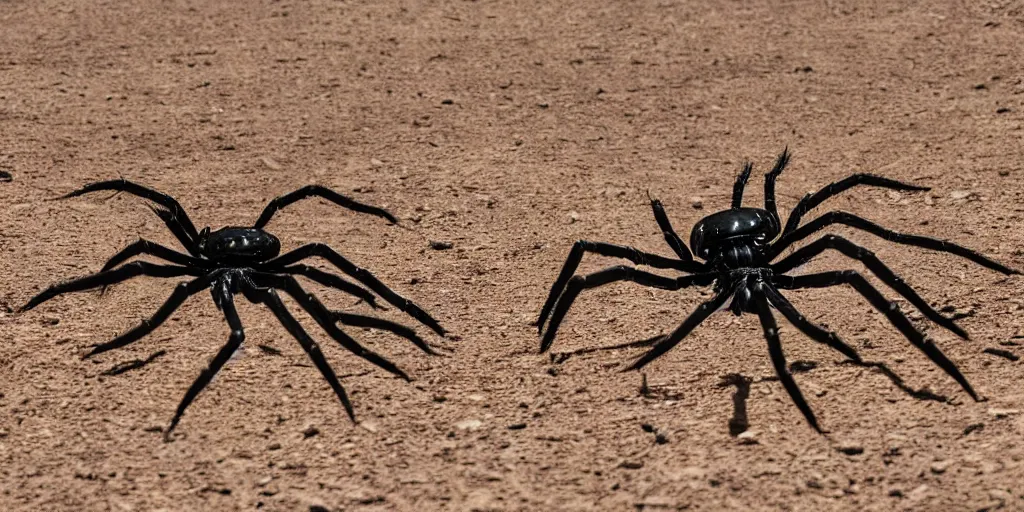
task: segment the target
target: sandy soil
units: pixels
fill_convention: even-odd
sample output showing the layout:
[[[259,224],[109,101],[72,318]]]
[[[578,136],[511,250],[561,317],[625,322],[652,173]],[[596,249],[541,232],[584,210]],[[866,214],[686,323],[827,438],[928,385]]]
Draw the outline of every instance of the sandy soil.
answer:
[[[210,1],[91,2],[3,0],[0,5],[0,166],[13,180],[0,182],[0,503],[3,510],[970,510],[1024,510],[1024,365],[984,349],[1024,356],[1020,282],[950,256],[901,246],[846,229],[836,229],[871,248],[936,306],[958,316],[973,338],[968,342],[916,317],[988,401],[976,403],[851,290],[794,292],[789,297],[811,318],[835,329],[872,361],[884,361],[905,380],[906,393],[878,370],[853,366],[784,325],[781,331],[790,361],[812,362],[797,377],[829,435],[810,429],[776,380],[756,318],[716,315],[677,348],[645,369],[650,390],[640,394],[641,375],[618,372],[640,348],[540,356],[533,320],[575,238],[623,243],[669,256],[647,204],[647,192],[661,199],[684,238],[696,220],[728,205],[732,182],[744,158],[758,163],[748,201],[761,200],[760,176],[784,145],[794,151],[792,165],[780,181],[780,205],[787,212],[802,194],[853,172],[871,172],[934,187],[928,194],[856,189],[829,203],[893,227],[954,240],[1023,268],[1021,219],[1024,92],[1024,4],[1018,1],[972,2],[600,2],[460,1],[456,2]],[[282,211],[268,227],[290,248],[309,241],[327,242],[433,313],[454,335],[446,341],[417,329],[434,344],[455,349],[450,357],[427,357],[403,340],[375,331],[353,330],[360,341],[386,354],[416,379],[406,384],[346,352],[300,315],[344,380],[362,424],[354,425],[302,350],[265,308],[239,300],[249,348],[195,401],[169,444],[161,436],[185,390],[227,338],[228,328],[206,293],[193,297],[159,331],[131,346],[83,362],[83,352],[140,322],[167,298],[176,280],[137,279],[108,290],[60,297],[22,315],[12,312],[47,284],[97,270],[110,255],[140,236],[172,245],[175,241],[142,201],[125,195],[50,200],[91,181],[122,176],[177,196],[200,226],[249,224],[270,198],[312,182],[395,211],[405,229],[311,199]],[[552,351],[562,354],[650,337],[674,328],[710,291],[661,292],[621,283],[585,293],[572,310]],[[721,381],[734,372],[751,378],[748,434],[731,436],[735,388]],[[329,306],[364,312],[349,296],[316,287]],[[857,263],[827,254],[804,270],[860,268]],[[141,368],[108,377],[104,371],[167,351]],[[614,263],[596,256],[584,260],[584,273]],[[385,317],[415,324],[391,308]]]

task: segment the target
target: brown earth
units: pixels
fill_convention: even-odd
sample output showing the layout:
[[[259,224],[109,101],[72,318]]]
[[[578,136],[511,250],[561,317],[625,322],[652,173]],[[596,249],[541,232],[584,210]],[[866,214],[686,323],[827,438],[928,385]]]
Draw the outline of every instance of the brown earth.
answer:
[[[1018,1],[972,2],[597,2],[461,1],[457,2],[201,1],[90,2],[5,0],[0,2],[0,167],[14,178],[0,184],[0,508],[7,510],[649,510],[1024,510],[1024,363],[982,351],[997,348],[1023,357],[1020,282],[948,255],[900,246],[848,229],[836,229],[871,248],[937,307],[958,315],[973,339],[967,342],[915,316],[988,401],[976,403],[849,288],[793,292],[790,297],[810,318],[838,331],[870,360],[887,362],[920,397],[901,390],[879,370],[852,366],[784,324],[781,331],[789,359],[817,364],[796,377],[829,435],[814,433],[776,380],[756,317],[717,314],[678,347],[645,369],[650,390],[640,395],[641,375],[617,371],[642,349],[594,351],[556,362],[540,354],[533,321],[574,239],[623,243],[668,256],[646,196],[660,197],[684,238],[698,218],[728,206],[733,178],[746,157],[757,163],[749,203],[761,201],[761,174],[786,144],[795,155],[779,184],[785,212],[805,193],[853,172],[873,172],[935,188],[926,194],[854,189],[828,204],[907,231],[953,239],[1009,264],[1023,268],[1021,218],[1024,85],[1024,4]],[[90,182],[122,176],[177,196],[201,227],[250,223],[270,198],[313,182],[396,212],[405,229],[313,199],[289,207],[268,226],[290,249],[308,241],[325,241],[430,311],[455,335],[444,341],[418,328],[432,343],[455,349],[449,357],[427,357],[405,341],[376,331],[351,331],[415,376],[408,384],[340,349],[303,314],[298,317],[319,341],[353,398],[361,425],[351,424],[325,381],[267,309],[238,299],[249,348],[192,404],[170,443],[161,434],[188,386],[227,338],[228,328],[206,292],[191,299],[160,329],[134,345],[83,361],[79,356],[155,311],[177,281],[139,278],[108,290],[62,296],[22,315],[12,311],[52,282],[96,271],[111,254],[140,236],[173,245],[165,226],[135,197],[100,194],[59,202],[50,199]],[[641,339],[673,329],[710,291],[661,292],[622,283],[584,293],[568,317],[552,351],[561,353]],[[731,372],[754,378],[747,401],[751,434],[730,436],[734,388],[720,383]],[[316,287],[329,306],[367,312],[349,296]],[[110,377],[102,372],[163,350],[167,353],[141,368]],[[829,253],[802,271],[862,267]],[[593,255],[580,268],[584,273],[616,262]],[[430,241],[452,242],[449,250],[432,250]],[[415,325],[392,308],[384,316]]]

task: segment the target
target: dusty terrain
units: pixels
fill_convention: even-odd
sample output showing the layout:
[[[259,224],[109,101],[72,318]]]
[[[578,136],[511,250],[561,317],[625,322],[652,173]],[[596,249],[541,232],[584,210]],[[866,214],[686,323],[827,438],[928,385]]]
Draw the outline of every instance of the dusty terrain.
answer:
[[[217,1],[92,2],[3,0],[0,4],[0,166],[12,179],[0,183],[0,504],[3,510],[1024,510],[1024,363],[1004,356],[1024,356],[1021,282],[954,257],[893,244],[867,234],[836,229],[875,251],[938,308],[956,316],[973,337],[967,342],[915,316],[988,401],[976,403],[848,288],[795,292],[789,296],[810,318],[835,329],[872,361],[885,361],[905,382],[905,392],[878,370],[853,366],[782,324],[789,361],[811,362],[796,376],[829,435],[811,430],[776,380],[756,317],[716,314],[677,348],[645,369],[649,390],[640,394],[641,375],[619,372],[641,349],[601,350],[557,358],[537,354],[536,315],[574,239],[610,241],[669,255],[646,198],[660,197],[684,239],[699,218],[727,206],[734,176],[746,158],[758,163],[747,202],[761,201],[761,175],[787,144],[795,155],[779,186],[784,214],[805,193],[853,172],[872,172],[935,188],[926,194],[854,189],[819,209],[842,208],[902,230],[956,240],[1008,264],[1024,268],[1021,202],[1024,191],[1024,4],[1017,2],[736,2],[455,1],[451,2]],[[164,301],[177,280],[137,279],[108,290],[62,296],[22,315],[13,311],[48,284],[98,270],[108,256],[140,236],[173,245],[174,239],[141,200],[122,194],[51,200],[88,182],[122,176],[177,196],[199,226],[250,224],[270,198],[314,182],[394,211],[402,227],[314,200],[294,204],[268,226],[290,248],[309,241],[327,242],[430,311],[454,334],[447,341],[417,330],[452,355],[428,358],[405,341],[376,331],[351,330],[358,339],[391,358],[416,379],[406,384],[344,351],[301,315],[352,393],[360,425],[353,424],[303,351],[265,308],[238,299],[249,348],[192,404],[170,443],[161,437],[183,393],[227,338],[228,328],[206,292],[193,297],[159,330],[136,344],[83,362],[83,352],[140,322]],[[616,345],[672,330],[710,291],[661,292],[621,283],[585,293],[568,316],[552,352]],[[754,379],[748,400],[749,434],[731,436],[735,388],[721,383],[732,372]],[[347,295],[315,287],[330,307],[367,312]],[[829,253],[801,271],[862,267]],[[141,368],[108,377],[104,371],[166,351]],[[585,272],[619,262],[592,256],[580,268]],[[417,325],[391,308],[385,317]]]

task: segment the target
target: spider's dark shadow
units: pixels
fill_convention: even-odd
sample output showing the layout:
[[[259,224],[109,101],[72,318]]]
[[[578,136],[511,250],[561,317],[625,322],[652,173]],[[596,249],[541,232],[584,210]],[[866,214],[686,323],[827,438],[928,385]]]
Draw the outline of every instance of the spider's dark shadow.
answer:
[[[751,385],[762,382],[771,382],[780,380],[777,376],[772,376],[755,379],[736,373],[723,375],[718,385],[719,388],[735,386],[736,390],[733,395],[734,412],[728,423],[730,435],[735,437],[749,429],[749,420],[747,410],[747,402]],[[949,403],[950,399],[946,396],[931,391],[925,388],[916,389],[907,384],[904,379],[897,374],[887,365],[883,362],[842,360],[835,364],[840,365],[853,365],[874,370],[888,378],[898,389],[915,399],[923,401],[936,401],[942,403]],[[812,361],[794,361],[790,366],[790,372],[795,374],[809,372],[816,368],[817,364]]]
[[[114,376],[122,374],[132,370],[138,369],[144,367],[158,358],[166,355],[166,350],[158,350],[145,359],[136,359],[119,363],[107,370],[103,371],[100,375],[107,376]]]
[[[568,352],[553,352],[549,354],[550,360],[552,364],[562,364],[572,357],[582,355],[604,351],[609,351],[618,350],[641,347],[648,347],[653,345],[665,336],[664,334],[659,334],[655,336],[641,340],[614,345],[598,347],[583,348]]]

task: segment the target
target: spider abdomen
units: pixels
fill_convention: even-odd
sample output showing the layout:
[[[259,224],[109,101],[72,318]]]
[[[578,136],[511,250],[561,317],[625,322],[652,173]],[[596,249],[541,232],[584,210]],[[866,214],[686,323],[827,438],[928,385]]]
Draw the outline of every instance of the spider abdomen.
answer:
[[[261,229],[242,227],[226,227],[209,233],[202,244],[203,254],[213,261],[223,262],[253,263],[265,261],[277,256],[280,252],[280,242],[275,236]]]

